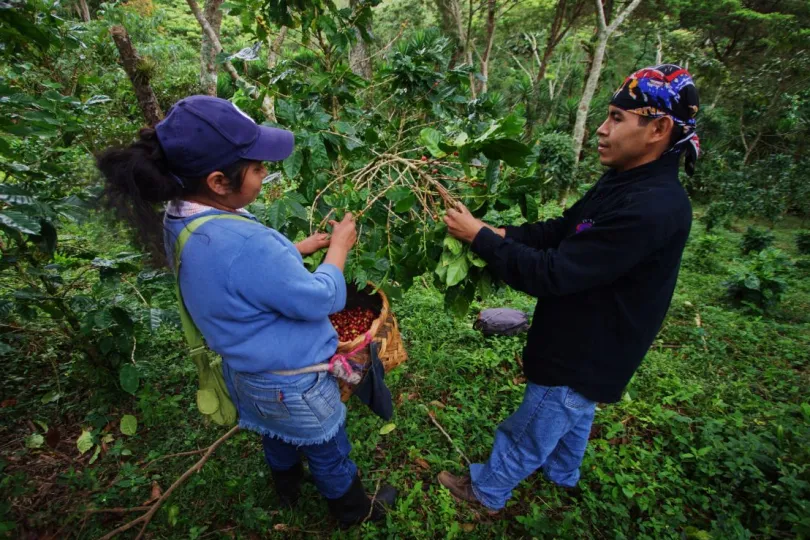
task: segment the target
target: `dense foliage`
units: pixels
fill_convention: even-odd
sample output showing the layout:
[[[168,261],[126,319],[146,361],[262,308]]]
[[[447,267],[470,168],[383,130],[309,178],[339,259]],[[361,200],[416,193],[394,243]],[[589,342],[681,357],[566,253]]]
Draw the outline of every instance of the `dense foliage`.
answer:
[[[474,531],[481,536],[769,537],[810,535],[807,374],[810,163],[807,153],[810,134],[810,6],[801,0],[644,0],[611,38],[581,142],[571,137],[598,41],[594,3],[582,0],[460,2],[453,0],[296,1],[208,0],[223,15],[214,67],[216,95],[231,100],[258,121],[295,131],[296,151],[276,167],[281,178],[249,208],[259,219],[295,240],[349,211],[357,214],[360,240],[347,265],[348,280],[378,283],[390,296],[412,356],[392,382],[398,402],[398,430],[383,436],[372,418],[353,407],[350,430],[363,470],[385,469],[408,489],[386,525],[359,534],[434,537]],[[192,369],[184,363],[170,273],[147,265],[141,249],[99,209],[93,154],[111,145],[129,143],[144,121],[137,94],[109,32],[114,24],[125,27],[139,55],[136,80],[148,80],[163,112],[185,95],[203,92],[200,26],[186,3],[161,0],[111,1],[6,0],[0,4],[0,351],[7,377],[1,383],[2,423],[0,535],[55,534],[63,524],[77,536],[100,536],[119,516],[85,514],[86,506],[138,506],[154,481],[164,488],[182,466],[143,468],[151,459],[216,438],[194,415]],[[461,201],[489,223],[522,223],[557,214],[599,177],[593,138],[612,92],[628,73],[659,60],[687,65],[701,90],[700,136],[703,154],[694,177],[683,177],[697,214],[673,311],[623,404],[600,411],[586,467],[584,494],[575,501],[534,479],[520,490],[505,519],[492,522],[455,504],[430,478],[457,458],[425,421],[426,404],[461,441],[471,457],[484,458],[494,426],[520,400],[519,338],[489,342],[472,334],[466,318],[472,308],[508,304],[529,310],[530,299],[504,290],[467,246],[447,236],[441,217],[448,202]],[[211,465],[154,521],[160,536],[194,538],[223,529],[246,534],[268,530],[330,534],[314,520],[275,510],[254,440],[245,434],[230,442],[219,465]],[[605,0],[608,22],[630,3]],[[321,515],[313,500],[301,514]]]

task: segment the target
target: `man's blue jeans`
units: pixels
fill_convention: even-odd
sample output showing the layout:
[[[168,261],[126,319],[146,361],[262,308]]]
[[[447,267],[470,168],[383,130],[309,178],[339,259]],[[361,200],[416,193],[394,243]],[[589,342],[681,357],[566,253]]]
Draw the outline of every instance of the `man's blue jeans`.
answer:
[[[319,492],[328,499],[337,499],[346,493],[357,475],[357,467],[350,457],[351,446],[345,430],[345,426],[341,426],[335,436],[328,441],[319,444],[298,446],[267,435],[262,436],[263,444],[266,460],[271,469],[282,471],[289,470],[300,462],[299,452],[305,455],[314,481]]]
[[[565,487],[574,487],[580,478],[579,469],[586,449],[596,404],[570,388],[562,386],[548,387],[527,383],[524,398],[519,408],[497,428],[492,452],[486,464],[472,464],[470,468],[473,491],[477,499],[489,509],[498,510],[504,507],[514,488],[523,480],[539,468],[550,481]]]

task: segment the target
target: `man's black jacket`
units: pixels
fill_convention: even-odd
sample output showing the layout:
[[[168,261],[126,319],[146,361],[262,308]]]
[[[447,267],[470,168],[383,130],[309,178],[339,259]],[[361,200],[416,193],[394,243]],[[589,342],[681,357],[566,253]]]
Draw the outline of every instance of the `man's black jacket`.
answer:
[[[506,239],[486,228],[480,230],[471,247],[505,283],[538,299],[523,358],[525,376],[533,383],[548,386],[568,386],[592,400],[600,402],[617,402],[660,328],[670,304],[677,278],[683,250],[691,227],[692,213],[690,201],[678,179],[678,155],[665,155],[661,159],[621,173],[610,170],[573,206],[559,218],[539,223],[507,228]]]

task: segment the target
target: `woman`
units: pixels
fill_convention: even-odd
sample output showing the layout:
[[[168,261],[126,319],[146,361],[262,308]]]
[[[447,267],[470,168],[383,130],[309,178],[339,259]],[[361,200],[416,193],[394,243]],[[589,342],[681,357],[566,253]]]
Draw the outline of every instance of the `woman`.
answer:
[[[214,215],[241,216],[245,219],[211,219],[198,227],[184,245],[178,278],[184,304],[211,349],[222,356],[226,385],[239,413],[239,426],[259,432],[280,500],[291,505],[298,499],[303,472],[299,452],[305,455],[316,486],[343,527],[384,516],[382,503],[392,505],[397,492],[388,484],[371,500],[366,494],[349,454],[351,447],[344,428],[346,411],[335,378],[327,373],[285,376],[270,373],[323,363],[336,353],[338,337],[327,316],[345,308],[346,284],[342,273],[348,252],[356,241],[356,228],[350,213],[340,222],[331,221],[333,235],[316,234],[295,245],[278,232],[263,225],[243,209],[257,198],[267,173],[261,162],[283,160],[293,152],[294,136],[288,131],[260,126],[227,100],[206,96],[192,96],[177,102],[155,129],[141,129],[138,141],[126,148],[108,149],[96,161],[106,180],[105,195],[108,204],[131,226],[141,244],[155,257],[172,259],[174,243],[182,230],[196,219]],[[324,262],[312,273],[305,268],[301,257],[328,247]],[[162,203],[168,203],[163,218],[154,206]]]

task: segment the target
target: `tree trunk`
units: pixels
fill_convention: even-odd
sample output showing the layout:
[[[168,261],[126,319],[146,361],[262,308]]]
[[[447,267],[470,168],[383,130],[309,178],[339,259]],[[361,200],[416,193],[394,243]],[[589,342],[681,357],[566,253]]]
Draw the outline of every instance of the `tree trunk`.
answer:
[[[357,41],[351,48],[349,54],[349,62],[351,70],[354,74],[367,80],[372,79],[372,68],[368,45],[363,39],[362,34],[358,28],[355,28],[354,31]],[[353,10],[360,4],[359,0],[350,0],[350,5]]]
[[[526,136],[530,135],[539,115],[540,89],[551,58],[555,49],[582,14],[586,0],[575,0],[573,4],[569,4],[569,0],[558,0],[552,22],[548,34],[542,58],[538,54],[536,40],[532,38],[531,42],[533,54],[538,64],[538,68],[529,103],[527,105],[527,120],[525,128]],[[570,6],[570,14],[567,12]]]
[[[276,39],[271,42],[269,34],[267,40],[270,47],[267,58],[267,64],[268,70],[272,71],[276,66],[280,55],[280,51],[287,34],[288,29],[286,26],[282,26]],[[276,122],[275,107],[275,97],[270,97],[270,93],[268,91],[267,99],[269,99],[269,104],[265,109],[265,115],[267,119],[273,122]]]
[[[223,50],[221,43],[214,30],[205,18],[196,0],[187,0],[187,3],[198,22],[211,41],[217,54]],[[226,60],[223,65],[225,69],[237,84],[241,87],[247,89],[251,86],[240,76],[230,61]],[[268,120],[275,121],[275,117],[271,98],[266,94],[263,99],[260,107],[263,113]],[[246,90],[249,96],[253,99],[258,99],[259,93],[254,86],[251,90]]]
[[[461,8],[459,0],[435,0],[435,4],[439,13],[440,19],[440,26],[443,32],[452,39],[454,50],[450,66],[452,68],[465,51],[465,43],[466,37],[463,28],[463,23],[461,15]]]
[[[573,134],[575,159],[578,163],[585,140],[586,125],[589,108],[597,87],[603,64],[605,51],[607,46],[608,38],[607,32],[600,30],[589,74],[582,97],[578,106]]]
[[[217,74],[216,51],[211,39],[206,32],[203,31],[200,58],[201,69],[200,72],[200,85],[203,93],[212,96],[216,96],[217,92]],[[220,9],[223,0],[206,0],[204,8],[204,16],[218,38],[220,35],[223,12]]]
[[[573,132],[575,160],[578,164],[580,158],[580,154],[584,145],[585,130],[590,105],[596,90],[603,65],[604,57],[608,42],[613,33],[636,8],[642,0],[635,0],[619,13],[613,22],[608,27],[606,19],[605,11],[600,0],[595,0],[597,9],[597,20],[599,28],[596,47],[594,51],[593,60],[584,91],[577,110],[577,115]]]
[[[481,59],[481,73],[484,80],[481,83],[480,90],[481,94],[487,92],[488,84],[488,70],[492,47],[493,46],[495,29],[497,4],[496,0],[488,0],[487,25],[487,45],[483,56]]]
[[[91,18],[89,7],[86,0],[78,0],[77,10],[84,23],[85,22],[90,22]]]
[[[120,25],[111,27],[110,32],[117,47],[124,67],[134,87],[138,103],[144,117],[150,126],[154,126],[162,119],[163,115],[154,93],[150,85],[149,72],[133,47],[126,29]]]
[[[660,33],[659,31],[657,35],[658,45],[656,55],[656,59],[655,66],[663,64],[663,45]]]

